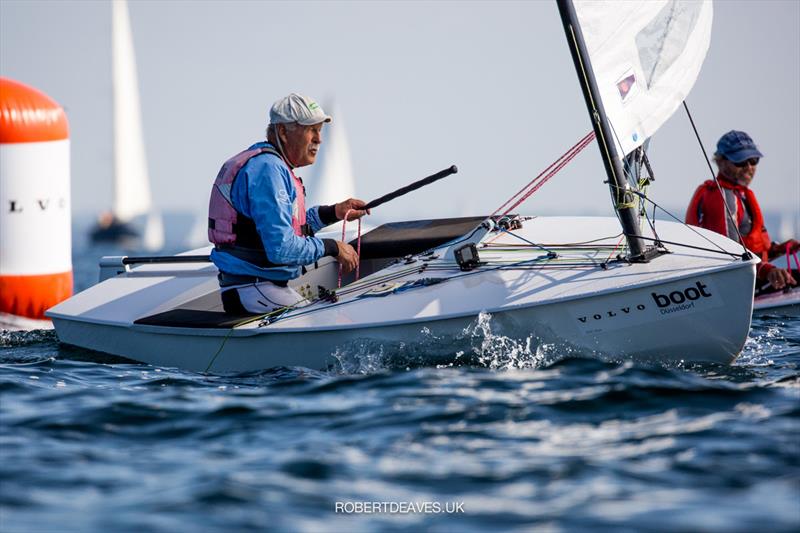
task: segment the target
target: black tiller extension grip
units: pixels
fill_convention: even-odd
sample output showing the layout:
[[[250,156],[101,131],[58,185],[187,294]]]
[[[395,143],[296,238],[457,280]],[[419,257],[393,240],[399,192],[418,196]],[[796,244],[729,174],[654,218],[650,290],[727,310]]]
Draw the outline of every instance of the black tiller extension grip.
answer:
[[[373,200],[365,205],[362,209],[371,209],[398,197],[420,188],[457,172],[458,170],[456,166],[452,164],[452,166],[420,180]]]

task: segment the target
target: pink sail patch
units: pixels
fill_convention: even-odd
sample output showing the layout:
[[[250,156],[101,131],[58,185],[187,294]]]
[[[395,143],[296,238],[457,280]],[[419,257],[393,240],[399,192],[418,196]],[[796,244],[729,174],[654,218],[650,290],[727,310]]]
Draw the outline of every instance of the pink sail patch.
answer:
[[[634,73],[631,71],[620,80],[616,84],[617,87],[622,100],[625,101],[625,100],[634,88],[636,82],[636,78]]]

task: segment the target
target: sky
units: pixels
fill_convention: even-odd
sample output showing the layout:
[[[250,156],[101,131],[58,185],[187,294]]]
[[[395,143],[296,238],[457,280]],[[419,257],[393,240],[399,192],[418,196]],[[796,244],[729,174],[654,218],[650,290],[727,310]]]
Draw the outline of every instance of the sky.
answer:
[[[346,121],[358,196],[367,201],[456,163],[460,173],[383,206],[373,215],[383,221],[489,214],[586,134],[591,127],[554,1],[502,2],[304,2],[132,0],[129,7],[137,60],[146,148],[155,204],[163,211],[176,210],[205,213],[211,184],[223,161],[263,137],[270,104],[292,91],[306,94],[323,103],[333,101]],[[716,1],[710,53],[687,100],[707,151],[713,153],[718,136],[733,128],[750,132],[764,154],[753,185],[763,209],[798,215],[800,200],[800,2],[794,0]],[[95,213],[110,206],[112,165],[111,4],[103,1],[0,0],[0,75],[27,83],[50,95],[65,108],[70,122],[72,154],[72,207],[75,214]],[[694,188],[711,174],[682,108],[655,134],[649,151],[657,182],[649,189],[652,198],[682,216]],[[613,214],[597,145],[591,145],[519,209],[526,214]]]

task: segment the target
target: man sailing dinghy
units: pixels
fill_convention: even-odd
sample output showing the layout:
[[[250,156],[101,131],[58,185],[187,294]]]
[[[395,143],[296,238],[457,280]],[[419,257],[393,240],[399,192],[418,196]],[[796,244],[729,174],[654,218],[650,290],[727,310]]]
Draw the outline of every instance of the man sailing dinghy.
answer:
[[[756,259],[735,242],[719,234],[674,222],[642,223],[645,178],[631,182],[642,145],[678,107],[694,83],[710,41],[711,2],[562,2],[558,5],[594,130],[490,217],[388,223],[362,236],[360,243],[360,278],[340,278],[336,261],[326,256],[289,284],[312,302],[300,308],[287,308],[269,315],[233,316],[223,313],[216,268],[207,261],[208,248],[169,258],[103,258],[100,283],[49,311],[61,341],[153,364],[209,372],[244,372],[278,366],[326,367],[367,343],[391,354],[423,354],[425,365],[455,360],[463,346],[468,350],[475,325],[489,313],[492,333],[535,346],[555,343],[560,353],[664,362],[691,361],[731,362],[742,349],[749,330]],[[522,217],[514,215],[521,202],[597,136],[611,190],[615,217]]]

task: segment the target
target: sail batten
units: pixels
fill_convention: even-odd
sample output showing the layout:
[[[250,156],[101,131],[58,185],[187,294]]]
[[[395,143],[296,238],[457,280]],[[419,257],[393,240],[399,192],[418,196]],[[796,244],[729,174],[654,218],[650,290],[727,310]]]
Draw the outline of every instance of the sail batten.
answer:
[[[655,133],[678,108],[695,83],[710,43],[712,9],[711,0],[649,0],[645,2],[635,2],[628,0],[574,0],[574,6],[595,74],[597,84],[620,157],[627,155]]]

